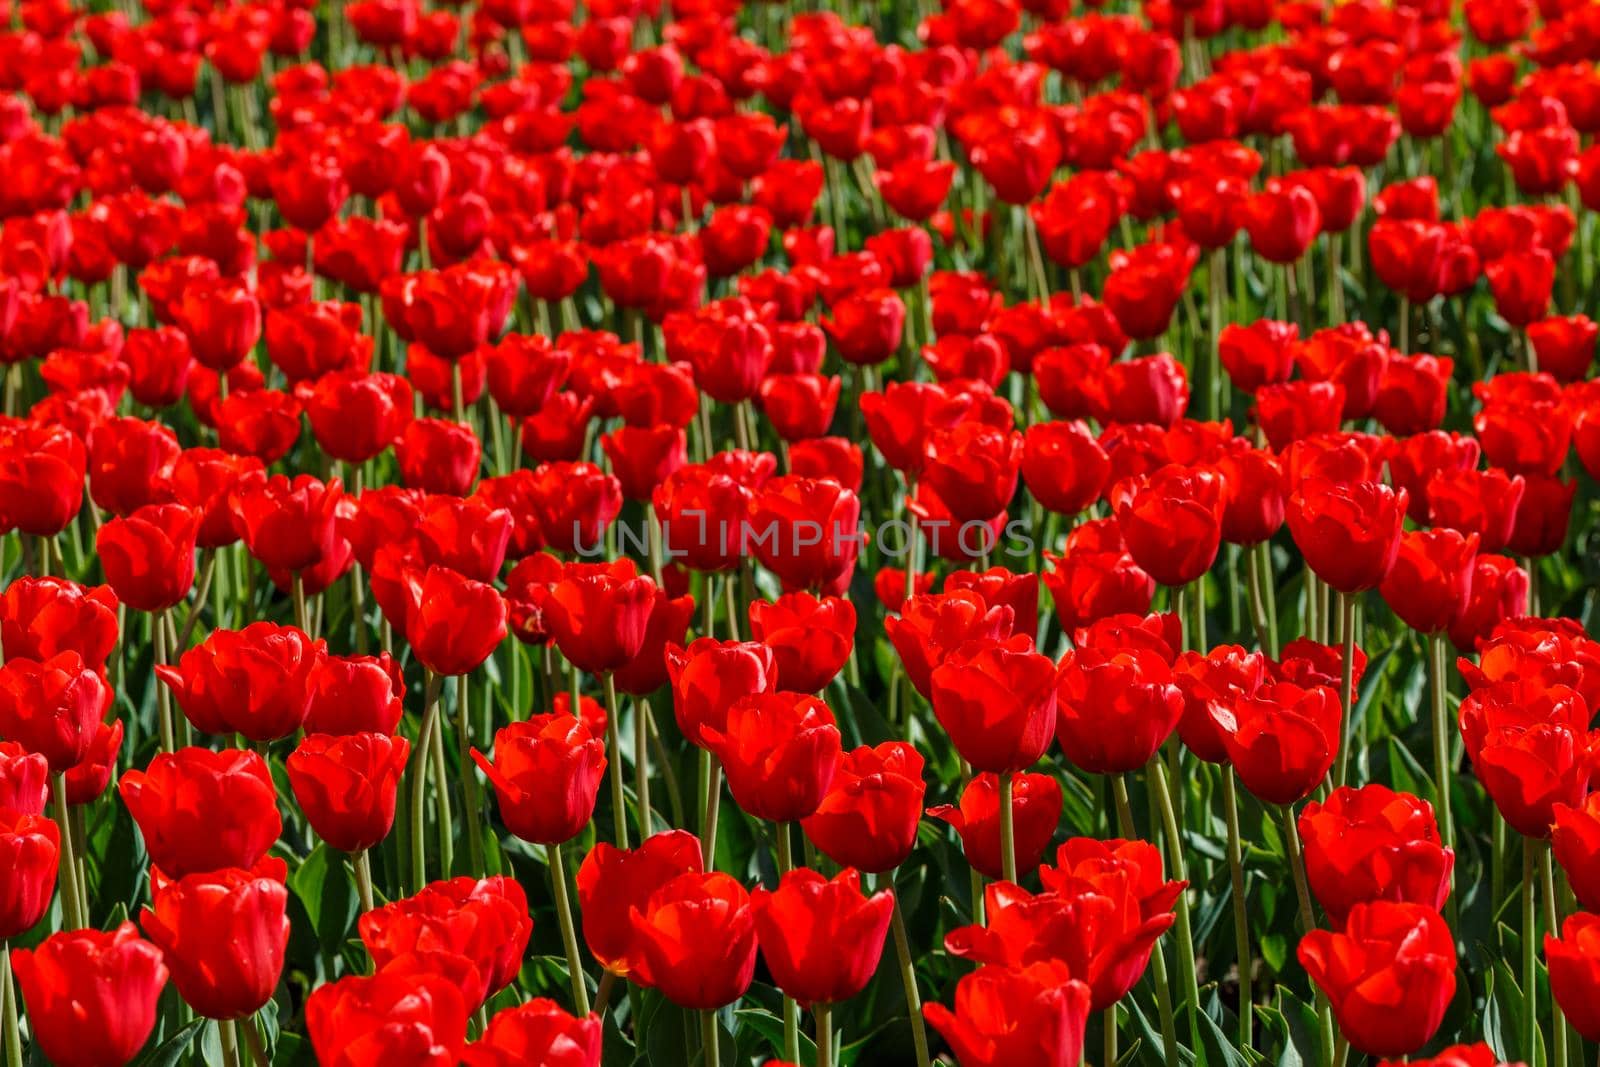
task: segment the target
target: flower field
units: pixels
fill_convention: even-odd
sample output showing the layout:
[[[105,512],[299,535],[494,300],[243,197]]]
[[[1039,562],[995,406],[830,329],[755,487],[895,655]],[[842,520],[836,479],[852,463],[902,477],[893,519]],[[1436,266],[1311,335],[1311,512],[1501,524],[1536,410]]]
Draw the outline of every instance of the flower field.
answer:
[[[0,0],[0,981],[5,1067],[511,1067],[1357,1067],[1575,1067],[1600,1057],[1600,649],[1591,633],[1600,575],[1600,385],[1594,384],[1600,163],[1600,7],[1580,0],[1093,0],[752,0]]]

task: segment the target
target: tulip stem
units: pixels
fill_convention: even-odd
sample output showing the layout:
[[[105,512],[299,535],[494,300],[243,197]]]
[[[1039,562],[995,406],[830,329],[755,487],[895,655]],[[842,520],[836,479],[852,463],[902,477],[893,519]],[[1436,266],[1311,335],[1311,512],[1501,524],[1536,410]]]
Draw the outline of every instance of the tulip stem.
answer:
[[[292,586],[296,626],[307,635],[311,635],[310,622],[305,593],[303,575],[298,570],[293,573]]]
[[[158,708],[158,721],[162,751],[168,753],[175,752],[175,734],[169,688],[164,684],[155,685]],[[165,626],[159,615],[150,616],[154,648],[153,653],[155,665],[165,665],[167,656]]]
[[[0,990],[0,995],[3,999],[4,1021],[4,1039],[7,1067],[22,1067],[24,1060],[23,1048],[21,1042],[18,1003],[18,993],[13,977],[11,963],[11,950],[9,942],[0,942],[0,981],[4,982]]]
[[[56,819],[60,832],[58,879],[63,899],[63,915],[68,929],[81,929],[87,926],[84,901],[77,881],[75,852],[71,830],[71,819],[67,796],[65,774],[56,773],[51,776]]]
[[[258,1024],[259,1014],[240,1021],[239,1031],[242,1035],[243,1043],[252,1067],[268,1067],[268,1059],[262,1044]]]
[[[718,817],[722,784],[722,773],[721,766],[715,755],[706,750],[702,752],[702,763],[706,770],[706,788],[702,824],[702,859],[705,870],[710,871],[714,869]]]
[[[352,863],[363,915],[375,909],[375,902],[369,853],[366,849],[352,855]]]
[[[1184,1009],[1192,1048],[1199,1064],[1203,1067],[1207,1060],[1201,1038],[1198,1020],[1199,990],[1187,887],[1176,901],[1176,928],[1178,943],[1180,978],[1183,983],[1185,999]],[[1186,865],[1180,833],[1165,764],[1158,757],[1152,760],[1148,770],[1168,847],[1170,875],[1176,881],[1187,881]]]
[[[1251,1048],[1253,1036],[1253,1013],[1252,980],[1253,954],[1250,936],[1246,879],[1243,861],[1237,798],[1236,775],[1232,766],[1223,766],[1222,771],[1222,790],[1227,832],[1227,853],[1231,876],[1236,945],[1239,1037],[1241,1048]]]
[[[999,775],[999,808],[1002,868],[1004,880],[1013,884],[1017,883],[1017,867],[1014,837],[1013,786],[1013,776],[1009,771]]]
[[[433,736],[437,727],[437,708],[440,680],[430,674],[425,684],[423,717],[419,730],[415,752],[410,815],[411,879],[413,892],[419,891],[426,883],[424,820],[429,759]]]
[[[1153,949],[1150,959],[1152,979],[1156,991],[1163,1045],[1164,1062],[1180,1063],[1174,1014],[1164,952],[1159,942]],[[1132,840],[1136,835],[1125,775],[1111,775],[1111,784],[1117,810],[1118,833],[1123,839]]]
[[[1530,837],[1523,840],[1523,865],[1521,943],[1525,1026],[1523,1052],[1529,1061],[1534,1060],[1538,1039],[1538,1017],[1536,1000],[1537,966],[1537,937],[1536,876],[1540,841]]]
[[[480,821],[480,800],[476,776],[471,770],[472,764],[470,754],[472,743],[469,707],[469,680],[467,674],[457,676],[457,725],[458,757],[463,780],[464,815],[466,823],[470,872],[476,876],[486,874],[484,851]]]
[[[701,1013],[702,1033],[703,1067],[719,1067],[719,1028],[716,1011],[705,1011]]]
[[[930,1057],[920,995],[905,921],[898,892],[896,893],[891,914],[891,929],[898,958],[911,1026],[918,1067],[930,1067]]]
[[[1444,846],[1453,848],[1455,838],[1452,817],[1451,782],[1453,776],[1449,756],[1450,737],[1447,704],[1447,689],[1446,660],[1442,634],[1433,634],[1428,639],[1432,707],[1436,797],[1439,825]]]
[[[1102,1061],[1103,1067],[1115,1067],[1118,1055],[1118,1038],[1116,1005],[1114,1003],[1102,1013],[1103,1026],[1103,1050]]]
[[[633,737],[636,803],[639,834],[642,842],[651,836],[653,825],[650,796],[648,752],[648,743],[651,709],[648,701],[636,698]]]
[[[590,1005],[586,982],[578,947],[567,885],[567,876],[564,859],[560,845],[552,844],[546,847],[554,897],[564,948],[567,958],[576,1014],[581,1017],[589,1013]]]
[[[214,548],[208,548],[203,551],[203,561],[194,600],[187,614],[174,649],[175,654],[182,649],[186,649],[202,610],[208,600],[209,592],[215,576],[218,550]]]
[[[1546,927],[1551,936],[1556,936],[1561,929],[1556,894],[1556,882],[1551,848],[1543,848],[1542,853],[1542,875],[1543,899]],[[1560,1004],[1552,997],[1553,1028],[1550,1067],[1568,1067],[1568,1037],[1566,1021]]]
[[[238,1052],[236,1028],[233,1020],[219,1020],[217,1024],[219,1037],[224,1064],[228,1067],[239,1067],[240,1063]]]
[[[799,1063],[799,1008],[794,999],[786,994],[782,998],[784,1036],[784,1057],[791,1063]],[[793,870],[792,843],[789,823],[784,821],[773,823],[775,860],[781,886],[783,876]]]
[[[1301,931],[1303,936],[1315,929],[1316,923],[1295,816],[1291,806],[1283,805],[1279,810],[1284,835],[1287,861],[1290,867],[1299,905]],[[1326,996],[1318,994],[1321,1052],[1321,1062],[1331,1064],[1334,1053],[1334,1029],[1330,1004]]]
[[[817,1067],[833,1067],[833,1030],[831,1004],[822,1003],[813,1006],[816,1028]]]
[[[1342,644],[1341,685],[1341,708],[1343,717],[1336,763],[1334,785],[1340,788],[1346,783],[1352,732],[1355,724],[1353,659],[1355,644],[1355,621],[1359,602],[1354,594],[1341,591],[1338,595]]]
[[[602,675],[607,714],[606,743],[608,757],[614,839],[616,846],[621,849],[628,849],[627,814],[621,757],[618,718],[619,710],[613,673],[608,671]],[[575,713],[579,708],[574,704]]]

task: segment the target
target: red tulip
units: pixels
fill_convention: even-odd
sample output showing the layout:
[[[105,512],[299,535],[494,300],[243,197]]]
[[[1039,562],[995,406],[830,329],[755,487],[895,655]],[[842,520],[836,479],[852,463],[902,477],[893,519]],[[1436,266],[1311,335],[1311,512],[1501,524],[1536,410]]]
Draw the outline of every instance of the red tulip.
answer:
[[[123,602],[138,610],[156,612],[173,607],[186,597],[195,579],[195,549],[201,515],[188,508],[174,504],[148,504],[125,517],[109,519],[96,534],[96,545],[108,582]]]
[[[8,874],[0,894],[0,937],[9,940],[30,930],[48,912],[55,889],[59,855],[59,832],[54,822],[38,814],[28,814],[0,807],[0,860]]]
[[[380,843],[392,828],[399,780],[411,747],[405,738],[376,733],[360,733],[339,737],[321,734],[306,735],[285,763],[295,798],[315,832],[331,846],[349,853],[361,852]]]
[[[963,977],[958,984],[954,1012],[935,1002],[924,1006],[924,1018],[949,1042],[963,1067],[1076,1067],[1080,1061],[1090,1002],[1090,987],[1071,977],[1067,968],[1056,963],[1041,963],[1019,968],[987,966]]]
[[[737,881],[723,873],[687,873],[675,877],[656,889],[644,906],[632,908],[633,942],[629,954],[631,975],[642,985],[659,990],[666,998],[684,1009],[713,1011],[742,998],[753,978],[757,948],[754,913],[748,893]]]
[[[136,1057],[154,1028],[160,995],[169,975],[159,948],[139,938],[133,923],[125,922],[107,933],[90,929],[56,933],[32,949],[15,948],[10,955],[33,1039],[46,1057],[62,1067],[103,1067],[128,1063]],[[86,1013],[83,1006],[93,1004],[101,1010]]]
[[[936,716],[963,757],[977,770],[1004,773],[1024,770],[1037,761],[1048,744],[1057,716],[1057,695],[1053,684],[1055,664],[1033,650],[1031,639],[1021,635],[1005,640],[972,641],[953,651],[930,675],[931,700]]]
[[[11,657],[0,669],[0,731],[29,750],[44,755],[52,773],[64,773],[84,761],[113,700],[109,682],[95,669],[84,664],[76,652],[64,651],[44,662]]]
[[[1121,774],[1144,767],[1177,727],[1185,709],[1183,694],[1174,681],[1170,664],[1154,651],[1127,647],[1105,650],[1085,646],[1081,640],[1078,648],[1063,658],[1056,686],[1058,701],[1055,732],[1069,761],[1092,774]]]
[[[1557,804],[1553,806],[1554,827],[1551,832],[1551,844],[1554,857],[1561,867],[1574,894],[1583,908],[1594,912],[1593,904],[1600,903],[1600,793],[1591,793],[1578,805]]]
[[[706,725],[701,731],[707,747],[721,759],[732,795],[741,808],[753,816],[781,823],[800,819],[815,813],[832,780],[841,758],[840,735],[831,710],[820,699],[796,692],[753,693],[730,704],[723,726]]]
[[[429,670],[442,675],[467,675],[482,663],[506,635],[508,612],[505,600],[489,585],[462,577],[454,571],[435,566],[412,580],[407,594],[410,600],[405,626],[407,638],[417,657]]]
[[[241,1019],[260,1009],[271,997],[282,972],[290,927],[287,911],[288,892],[283,881],[286,872],[283,860],[267,859],[255,870],[228,868],[207,873],[189,874],[171,882],[163,877],[153,878],[151,907],[143,910],[139,921],[149,939],[163,951],[181,997],[202,1017],[221,1020]]]
[[[585,943],[603,966],[614,973],[626,975],[630,969],[628,955],[633,943],[631,910],[645,907],[656,890],[681,874],[702,873],[702,851],[699,839],[686,831],[674,830],[654,834],[633,850],[621,849],[599,841],[585,858],[577,873],[576,884]]]
[[[1407,1056],[1431,1040],[1455,991],[1456,954],[1453,937],[1443,918],[1431,906],[1383,901],[1353,907],[1340,933],[1314,929],[1302,938],[1297,955],[1315,983],[1330,1000],[1338,1026],[1353,1048],[1373,1056]]]
[[[282,831],[273,784],[265,761],[254,752],[242,750],[214,751],[187,747],[174,753],[158,753],[144,771],[128,769],[119,780],[119,793],[142,834],[152,861],[167,877],[175,878],[227,868],[253,868],[265,855]]]
[[[1338,692],[1330,686],[1303,687],[1285,681],[1263,685],[1254,695],[1239,695],[1210,705],[1211,718],[1229,758],[1248,791],[1267,803],[1289,805],[1307,796],[1322,782],[1339,749],[1343,716]]]
[[[453,966],[444,973],[462,977],[472,988],[460,987],[470,1010],[511,983],[522,967],[533,925],[525,893],[515,880],[506,876],[491,876],[480,880],[468,876],[431,883],[415,894],[363,914],[358,923],[361,939],[380,972],[410,962],[419,965],[410,969],[428,973],[430,957],[442,965]]]
[[[303,725],[308,732],[341,736],[368,732],[393,734],[403,714],[404,684],[397,664],[386,653],[378,656],[324,656],[313,672],[309,682],[311,693]]]
[[[538,1063],[554,1067],[600,1067],[602,1047],[602,1022],[593,1012],[582,1018],[574,1018],[553,1001],[545,998],[536,998],[523,1004],[501,1010],[491,1018],[480,1039],[465,1048],[463,1063],[468,1067],[516,1067],[521,1064]]]
[[[987,772],[976,775],[962,793],[958,807],[942,805],[928,809],[927,814],[950,824],[960,835],[967,863],[986,877],[997,880],[1003,877],[1000,830],[999,781],[996,775]],[[1063,794],[1059,783],[1052,775],[1020,773],[1013,777],[1014,846],[1019,877],[1037,867],[1060,819]]]
[[[1307,803],[1298,820],[1310,888],[1337,927],[1356,905],[1378,900],[1409,901],[1439,910],[1449,895],[1454,851],[1443,847],[1430,803],[1375,783],[1360,788],[1344,787],[1334,790],[1326,801]]]
[[[685,648],[667,645],[666,664],[672,687],[674,715],[685,738],[698,747],[709,749],[707,730],[723,733],[731,705],[745,695],[770,692],[776,688],[776,661],[771,649],[758,642],[719,641],[709,637],[700,637]]]
[[[493,784],[502,819],[515,836],[533,843],[557,846],[575,837],[592,818],[595,802],[607,763],[604,743],[573,715],[544,714],[497,730],[493,763],[474,748],[471,756]]]
[[[1403,533],[1394,565],[1379,587],[1385,602],[1411,628],[1425,634],[1437,634],[1449,628],[1466,609],[1469,601],[1478,541],[1477,535],[1464,536],[1451,528]]]
[[[1600,996],[1600,921],[1594,914],[1578,913],[1566,917],[1559,937],[1546,933],[1543,946],[1548,967],[1551,993],[1566,1020],[1588,1041],[1600,1040],[1600,1013],[1595,1009]]]
[[[1137,485],[1125,485],[1113,493],[1118,526],[1136,563],[1160,583],[1172,587],[1183,586],[1204,574],[1215,560],[1220,543],[1224,485],[1222,478],[1212,471],[1168,465]]]
[[[239,733],[254,741],[267,742],[290,736],[304,725],[311,704],[313,680],[326,658],[325,642],[312,640],[298,628],[257,621],[238,631],[215,629],[202,644],[183,653],[176,667],[157,664],[156,676],[171,689],[180,709],[197,730],[213,734]]]
[[[775,892],[757,888],[751,896],[760,951],[778,987],[804,1007],[841,1002],[859,994],[871,979],[879,962],[894,905],[893,891],[885,889],[867,898],[861,893],[859,873],[848,869],[831,880],[805,868],[784,873]]]
[[[117,599],[109,586],[83,586],[69,580],[50,577],[19,577],[11,582],[0,596],[0,643],[6,658],[19,657],[43,661],[65,651],[76,651],[86,663],[97,667],[105,664],[118,639]]]
[[[469,1010],[454,982],[438,974],[380,973],[371,976],[353,975],[317,987],[308,998],[305,1006],[307,1032],[319,1062],[334,1067],[375,1067],[403,1062],[434,1064],[458,1062],[464,1051]]]
[[[550,588],[541,609],[561,654],[580,669],[593,674],[615,670],[630,661],[641,650],[655,601],[656,587],[649,578],[635,577],[623,580],[609,575],[567,577]]]
[[[748,611],[752,638],[765,644],[772,650],[777,666],[777,685],[786,690],[809,693],[820,692],[842,669],[854,644],[856,621],[855,608],[849,601],[835,597],[818,598],[806,592],[786,593],[775,602],[751,601]]]
[[[1391,570],[1398,555],[1407,499],[1407,492],[1369,481],[1346,486],[1324,481],[1302,484],[1289,500],[1288,523],[1295,543],[1305,557],[1308,568],[1335,590],[1351,594],[1378,586]]]

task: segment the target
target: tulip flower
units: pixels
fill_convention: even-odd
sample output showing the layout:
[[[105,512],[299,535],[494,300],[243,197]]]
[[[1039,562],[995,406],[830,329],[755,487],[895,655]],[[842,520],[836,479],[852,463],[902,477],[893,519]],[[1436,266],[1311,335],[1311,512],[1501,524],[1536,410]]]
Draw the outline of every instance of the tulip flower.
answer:
[[[590,1013],[576,1019],[550,999],[536,998],[528,1002],[496,1013],[478,1041],[471,1043],[464,1051],[462,1062],[468,1067],[510,1067],[531,1062],[557,1064],[563,1067],[600,1067],[602,1045],[602,1024],[598,1016]]]
[[[1340,931],[1314,930],[1304,936],[1296,953],[1314,982],[1329,999],[1339,1028],[1353,1048],[1373,1056],[1407,1056],[1427,1043],[1437,1030],[1456,988],[1455,942],[1443,918],[1429,905],[1381,901],[1354,905]]]
[[[1596,1011],[1597,995],[1600,991],[1600,923],[1593,914],[1577,913],[1567,917],[1562,926],[1560,938],[1546,933],[1543,945],[1548,968],[1551,993],[1564,1018],[1588,1041],[1600,1040],[1600,1015]]]
[[[502,820],[516,837],[534,843],[556,846],[575,837],[592,818],[598,788],[607,764],[604,742],[593,736],[579,719],[567,715],[545,714],[497,730],[493,763],[474,748],[471,756],[494,785]]]
[[[421,1050],[442,1060],[459,1059],[465,1050],[469,1009],[453,982],[439,974],[379,973],[371,976],[351,975],[315,988],[306,1004],[306,1026],[319,1062],[342,1067],[380,1067]]]
[[[110,685],[102,674],[85,664],[76,652],[64,651],[42,663],[22,658],[10,658],[0,669],[0,732],[22,744],[25,748],[44,756],[52,773],[61,774],[82,763],[113,700]]]
[[[657,989],[669,1000],[683,1008],[711,1012],[742,997],[753,978],[757,947],[754,912],[747,891],[726,873],[686,873],[672,878],[653,892],[645,906],[632,908],[633,941],[629,956],[630,972],[641,985]]]
[[[1057,703],[1056,736],[1068,758],[1080,768],[1095,774],[1123,774],[1144,767],[1176,728],[1186,709],[1182,692],[1174,682],[1171,667],[1154,651],[1130,648],[1120,652],[1102,651],[1078,641],[1079,649],[1063,658],[1056,684]]]
[[[131,1062],[144,1046],[154,1028],[160,995],[169,974],[160,948],[140,938],[134,924],[125,921],[111,931],[81,930],[53,934],[31,950],[18,948],[11,952],[11,962],[27,1012],[31,1036],[45,1056],[63,1067],[100,1067]],[[102,1005],[105,1009],[86,1016],[84,1004]]]
[[[140,611],[161,612],[183,601],[195,581],[195,549],[201,515],[188,508],[176,504],[151,505],[137,509],[125,517],[109,520],[96,535],[96,545],[109,583],[121,601]]]
[[[398,900],[362,915],[358,923],[361,939],[379,972],[405,959],[416,960],[419,952],[464,960],[467,965],[448,972],[470,980],[470,988],[460,985],[469,1010],[510,983],[520,970],[533,926],[526,897],[517,881],[500,875],[478,880],[468,876],[432,883],[410,897]]]
[[[183,714],[197,730],[214,734],[239,733],[254,741],[271,741],[290,736],[304,724],[312,701],[312,681],[324,662],[325,642],[313,640],[297,628],[256,621],[238,631],[218,630],[180,657],[177,666],[157,665],[155,674],[172,691]]]
[[[783,824],[815,813],[838,767],[841,754],[838,728],[829,707],[815,697],[797,693],[756,693],[731,703],[723,727],[708,726],[701,732],[707,745],[722,763],[734,801],[749,814]]]
[[[286,869],[282,860],[268,859],[252,870],[233,868],[186,875],[174,881],[156,877],[152,889],[152,907],[143,909],[139,921],[149,939],[160,948],[172,970],[173,980],[185,1002],[203,1017],[225,1021],[241,1019],[255,1012],[270,999],[282,972],[290,927],[287,911]]]
[[[799,822],[808,840],[834,862],[878,875],[904,864],[916,842],[924,792],[922,755],[912,746],[898,741],[887,741],[875,747],[865,745],[845,754],[817,810]]]
[[[1449,892],[1455,852],[1442,846],[1431,804],[1375,783],[1360,788],[1340,787],[1324,802],[1307,803],[1298,821],[1310,889],[1337,927],[1356,905],[1378,900],[1413,902],[1440,910]]]
[[[153,864],[172,879],[227,868],[252,869],[266,854],[282,830],[272,778],[262,756],[247,750],[212,751],[187,747],[172,753],[157,753],[144,771],[129,769],[118,782],[119,793],[138,826]]]
[[[950,824],[960,836],[965,857],[974,870],[991,879],[1001,879],[1005,873],[1002,861],[999,778],[990,772],[975,776],[961,794],[959,806],[941,805],[928,809],[927,814]],[[1016,870],[1019,874],[1037,867],[1060,819],[1062,795],[1059,783],[1051,775],[1022,773],[1014,776],[1012,784]]]
[[[784,873],[775,892],[757,888],[751,896],[759,947],[777,986],[806,1009],[834,1004],[854,997],[864,989],[878,966],[894,905],[893,891],[884,890],[867,897],[861,893],[858,872],[847,870],[831,880],[804,868]]]
[[[64,651],[76,651],[85,663],[98,667],[105,664],[118,639],[117,598],[109,586],[84,586],[57,577],[20,577],[10,583],[0,598],[0,642],[6,659],[17,657],[45,661]]]
[[[986,966],[962,978],[957,987],[954,1011],[937,1002],[924,1007],[925,1019],[951,1044],[962,1067],[1076,1065],[1080,1060],[1091,995],[1087,984],[1071,977],[1067,968],[1057,963],[1039,963],[1022,968]]]

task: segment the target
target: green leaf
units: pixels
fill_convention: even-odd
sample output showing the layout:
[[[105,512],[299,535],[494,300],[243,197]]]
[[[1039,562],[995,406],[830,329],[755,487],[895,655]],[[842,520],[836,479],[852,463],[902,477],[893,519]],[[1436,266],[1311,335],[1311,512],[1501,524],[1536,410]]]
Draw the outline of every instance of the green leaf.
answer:
[[[733,1014],[741,1027],[747,1026],[759,1033],[770,1045],[774,1056],[779,1058],[784,1054],[783,1045],[783,1019],[766,1011],[757,1009],[740,1009]],[[814,1041],[802,1031],[799,1035],[799,1044],[802,1062],[814,1062],[817,1051]]]
[[[290,887],[300,901],[316,932],[319,943],[326,954],[336,952],[346,939],[359,913],[359,897],[354,881],[342,854],[330,849],[324,844],[319,844],[288,879]]]
[[[150,1049],[133,1063],[133,1067],[175,1067],[189,1050],[196,1035],[206,1023],[206,1020],[195,1020],[178,1031],[160,1044]]]

